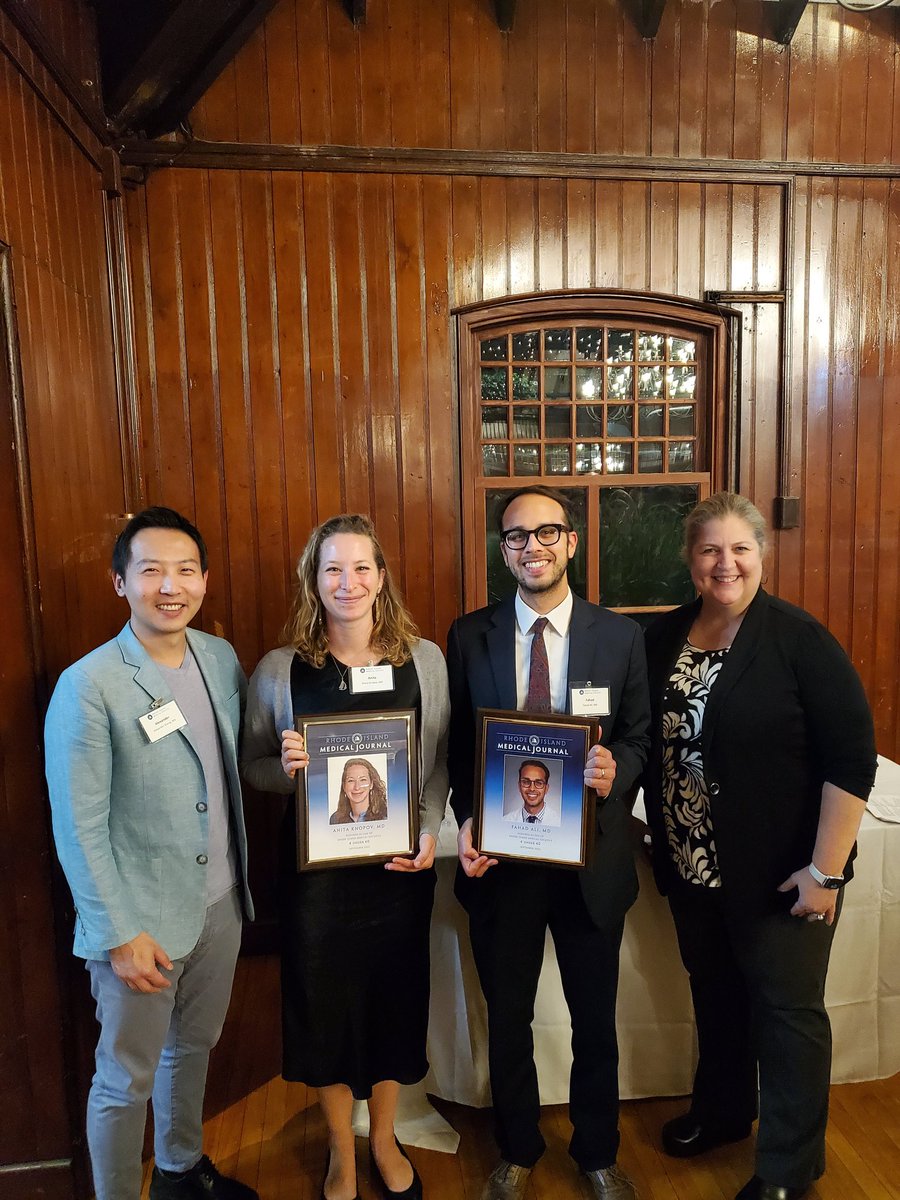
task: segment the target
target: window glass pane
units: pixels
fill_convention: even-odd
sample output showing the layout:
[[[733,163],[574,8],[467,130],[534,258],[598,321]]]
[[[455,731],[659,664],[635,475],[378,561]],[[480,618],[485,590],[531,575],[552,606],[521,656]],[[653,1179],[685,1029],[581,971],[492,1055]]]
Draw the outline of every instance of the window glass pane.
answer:
[[[507,357],[507,347],[508,341],[505,335],[504,336],[483,340],[480,348],[482,361],[504,361]]]
[[[570,367],[544,367],[544,400],[557,399],[570,399],[572,384]]]
[[[540,447],[535,445],[515,445],[514,450],[514,472],[516,476],[540,474]]]
[[[693,599],[694,592],[687,567],[680,558],[683,519],[697,502],[700,493],[697,485],[610,488],[602,490],[600,499],[600,603],[619,607],[681,604]]]
[[[538,367],[513,367],[512,371],[513,387],[513,399],[538,399],[539,391]]]
[[[664,433],[663,422],[663,408],[658,405],[640,405],[639,410],[639,436],[660,436]]]
[[[602,443],[582,443],[578,442],[575,448],[575,470],[577,474],[602,474]]]
[[[669,346],[668,351],[668,358],[673,361],[682,362],[696,361],[696,344],[694,340],[671,336],[668,339]]]
[[[512,357],[514,361],[536,361],[539,357],[539,335],[538,331],[514,334],[512,340]]]
[[[611,400],[629,398],[633,397],[633,373],[634,369],[631,365],[622,367],[607,367],[607,398]]]
[[[571,473],[571,446],[567,445],[549,445],[545,447],[545,474],[560,474],[567,475]]]
[[[585,327],[576,329],[576,358],[580,360],[603,361],[603,332],[602,328]]]
[[[508,488],[489,491],[486,496],[485,519],[487,558],[487,580],[488,602],[493,603],[514,593],[516,589],[515,580],[503,562],[497,530],[497,518],[511,492]],[[586,597],[586,489],[566,486],[564,490],[572,503],[574,510],[573,526],[579,536],[575,554],[568,567],[568,578],[570,586],[575,593],[582,597]]]
[[[626,443],[608,442],[606,448],[605,468],[607,473],[624,473],[631,474],[633,470],[633,443]]]
[[[576,398],[586,400],[595,399],[600,400],[602,396],[602,368],[576,368]]]
[[[562,438],[571,436],[571,407],[567,405],[552,405],[544,408],[545,438]]]
[[[695,423],[694,419],[695,409],[694,405],[672,405],[669,409],[669,434],[675,436],[693,436],[695,432]]]
[[[482,459],[483,475],[488,476],[508,476],[508,447],[504,445],[485,444],[482,448]]]
[[[673,472],[694,471],[694,442],[670,442],[668,449],[669,470]]]
[[[667,367],[668,392],[670,399],[693,399],[696,387],[696,369],[692,367],[679,367]]]
[[[639,370],[638,379],[638,393],[640,398],[663,398],[663,373],[661,367],[644,367]]]
[[[608,334],[606,362],[621,362],[634,361],[634,335],[632,331],[616,330],[610,330]]]
[[[481,367],[481,398],[487,400],[507,399],[507,372],[504,367],[498,368]]]
[[[579,405],[576,409],[576,437],[603,437],[603,409],[601,405]]]
[[[618,438],[625,437],[633,437],[633,405],[608,405],[607,410],[607,422],[606,433],[608,437],[614,437]]]
[[[663,472],[663,443],[638,443],[638,473],[652,473]]]
[[[508,419],[506,407],[482,406],[482,438],[493,438],[504,439],[508,438]]]
[[[544,330],[544,359],[549,361],[560,360],[571,360],[571,329],[564,329]]]
[[[514,437],[518,439],[537,439],[540,435],[538,409],[534,407],[516,406],[513,410],[513,425]]]
[[[640,361],[658,361],[665,359],[665,346],[666,340],[664,335],[647,332],[638,332],[638,357]]]

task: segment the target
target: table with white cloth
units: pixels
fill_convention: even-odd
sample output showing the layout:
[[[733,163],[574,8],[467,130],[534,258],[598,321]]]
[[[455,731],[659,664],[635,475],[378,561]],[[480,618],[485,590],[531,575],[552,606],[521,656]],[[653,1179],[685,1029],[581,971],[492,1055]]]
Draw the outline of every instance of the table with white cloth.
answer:
[[[900,824],[880,821],[867,811],[861,824],[853,882],[847,887],[832,952],[825,997],[834,1033],[833,1083],[883,1078],[900,1071]],[[617,1016],[620,1057],[620,1089],[622,1099],[690,1094],[696,1057],[696,1040],[688,980],[680,959],[668,904],[658,893],[637,832],[636,841],[641,894],[627,916],[622,951]],[[452,893],[456,862],[456,825],[449,817],[442,826],[438,855],[438,882],[432,928],[432,986],[428,1053],[431,1066],[424,1088],[441,1098],[473,1106],[489,1106],[486,1015],[467,934],[467,918]],[[568,1102],[571,1030],[552,940],[548,935],[535,1009],[534,1030],[535,1054],[542,1105]],[[880,796],[900,809],[900,766],[880,757],[872,804]]]

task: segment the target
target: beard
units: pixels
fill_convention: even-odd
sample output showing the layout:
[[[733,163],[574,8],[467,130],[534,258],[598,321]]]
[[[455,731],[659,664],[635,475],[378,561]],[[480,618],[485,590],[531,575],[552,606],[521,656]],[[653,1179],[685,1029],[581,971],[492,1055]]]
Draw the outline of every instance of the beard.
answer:
[[[557,586],[567,573],[568,565],[568,560],[561,562],[554,560],[551,570],[539,579],[531,576],[521,565],[511,572],[523,591],[535,594],[540,594],[551,590]]]

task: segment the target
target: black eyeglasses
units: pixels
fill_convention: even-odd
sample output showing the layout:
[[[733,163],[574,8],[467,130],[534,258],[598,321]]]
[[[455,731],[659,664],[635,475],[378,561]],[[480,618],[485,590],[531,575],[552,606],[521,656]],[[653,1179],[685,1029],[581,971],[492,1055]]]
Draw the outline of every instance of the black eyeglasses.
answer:
[[[531,536],[534,535],[540,545],[548,547],[557,543],[563,533],[572,532],[566,525],[553,523],[543,525],[534,529],[512,528],[501,533],[501,540],[509,549],[520,550],[525,548]]]

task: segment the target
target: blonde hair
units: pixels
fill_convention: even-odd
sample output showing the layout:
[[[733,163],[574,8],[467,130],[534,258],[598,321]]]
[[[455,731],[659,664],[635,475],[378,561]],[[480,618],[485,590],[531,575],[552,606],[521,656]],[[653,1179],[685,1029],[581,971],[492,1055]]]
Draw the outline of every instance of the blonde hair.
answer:
[[[328,651],[327,627],[317,579],[322,547],[328,538],[341,533],[349,533],[368,538],[371,542],[374,561],[379,570],[384,572],[383,584],[373,607],[373,627],[370,645],[391,665],[400,666],[409,661],[413,648],[419,639],[419,632],[392,579],[371,520],[363,514],[343,514],[329,519],[314,529],[300,557],[297,569],[298,582],[283,636],[303,660],[317,668],[323,667]]]
[[[683,555],[686,559],[700,536],[702,528],[711,521],[724,519],[729,516],[734,516],[744,521],[750,528],[762,554],[766,551],[767,543],[767,525],[765,519],[755,505],[748,498],[736,493],[723,491],[714,494],[707,499],[698,503],[684,520],[684,536]]]

